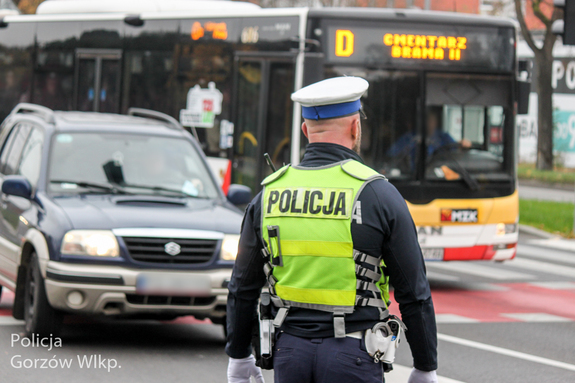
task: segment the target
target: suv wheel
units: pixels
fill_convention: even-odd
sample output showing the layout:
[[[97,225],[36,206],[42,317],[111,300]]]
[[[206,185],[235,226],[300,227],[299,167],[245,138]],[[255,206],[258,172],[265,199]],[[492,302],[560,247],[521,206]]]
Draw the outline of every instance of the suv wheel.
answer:
[[[38,258],[36,253],[32,253],[30,264],[27,270],[26,278],[24,302],[24,316],[26,332],[28,336],[35,334],[42,337],[53,336],[58,336],[61,327],[63,317],[62,313],[55,310],[49,304],[46,294],[44,280],[41,274]]]

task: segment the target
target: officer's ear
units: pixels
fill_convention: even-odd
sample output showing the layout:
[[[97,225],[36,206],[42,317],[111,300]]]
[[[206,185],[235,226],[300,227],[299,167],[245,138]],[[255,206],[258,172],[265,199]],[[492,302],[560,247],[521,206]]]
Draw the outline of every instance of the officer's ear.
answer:
[[[360,126],[360,122],[359,118],[354,118],[351,122],[351,137],[353,142],[355,142],[360,136],[361,132],[360,134],[361,127]]]
[[[304,121],[301,128],[303,133],[305,137],[309,139],[308,132],[308,128],[305,121]]]

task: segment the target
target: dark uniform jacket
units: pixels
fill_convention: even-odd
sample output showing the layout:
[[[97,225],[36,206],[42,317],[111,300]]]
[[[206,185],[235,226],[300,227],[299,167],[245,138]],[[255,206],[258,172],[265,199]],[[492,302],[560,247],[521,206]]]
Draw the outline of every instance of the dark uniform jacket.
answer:
[[[354,248],[371,256],[382,257],[386,267],[384,271],[394,289],[394,296],[401,312],[402,319],[408,328],[406,336],[411,348],[414,360],[414,367],[420,370],[429,371],[437,369],[437,336],[434,310],[424,262],[417,239],[416,229],[405,201],[393,185],[386,180],[378,179],[368,184],[357,198],[361,203],[362,224],[352,221],[351,229]],[[261,192],[247,207],[242,227],[239,250],[229,287],[227,314],[227,328],[228,334],[226,351],[229,356],[235,358],[246,358],[251,352],[250,344],[253,324],[256,317],[256,307],[260,292],[266,281],[263,266],[261,231]],[[333,337],[333,313],[292,307],[280,330],[295,336],[310,338]],[[324,143],[316,143],[308,145],[300,166],[318,167],[350,159],[362,161],[357,153],[340,145]],[[379,321],[379,310],[372,307],[357,307],[354,313],[345,316],[346,333],[368,329]]]

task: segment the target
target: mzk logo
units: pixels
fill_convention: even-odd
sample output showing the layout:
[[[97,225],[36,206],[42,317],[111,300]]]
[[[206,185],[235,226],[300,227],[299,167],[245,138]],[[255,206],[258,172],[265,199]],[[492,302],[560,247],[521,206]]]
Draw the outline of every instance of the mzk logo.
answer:
[[[478,213],[477,209],[441,209],[441,222],[455,222],[470,223],[474,223],[478,222]]]
[[[344,219],[349,218],[351,211],[353,189],[325,188],[307,188],[273,188],[266,192],[265,209],[265,217],[272,217],[285,216],[315,218],[329,218]]]

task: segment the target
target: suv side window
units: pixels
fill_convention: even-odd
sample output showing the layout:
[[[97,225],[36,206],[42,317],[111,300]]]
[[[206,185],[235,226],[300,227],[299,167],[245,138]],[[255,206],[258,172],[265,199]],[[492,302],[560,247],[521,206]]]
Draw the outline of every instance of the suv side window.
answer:
[[[17,173],[18,174],[24,176],[30,183],[32,187],[36,187],[40,175],[42,150],[44,141],[44,133],[38,128],[32,128],[32,130],[22,152],[21,159]]]
[[[7,137],[4,142],[0,156],[0,173],[2,173],[7,161],[10,150],[11,147],[15,137],[17,136],[17,131],[18,133],[19,126],[15,126],[13,127],[12,127]]]
[[[2,152],[0,159],[1,173],[5,175],[14,175],[20,161],[22,150],[25,144],[31,129],[31,126],[27,123],[22,122],[16,125],[10,133]]]

